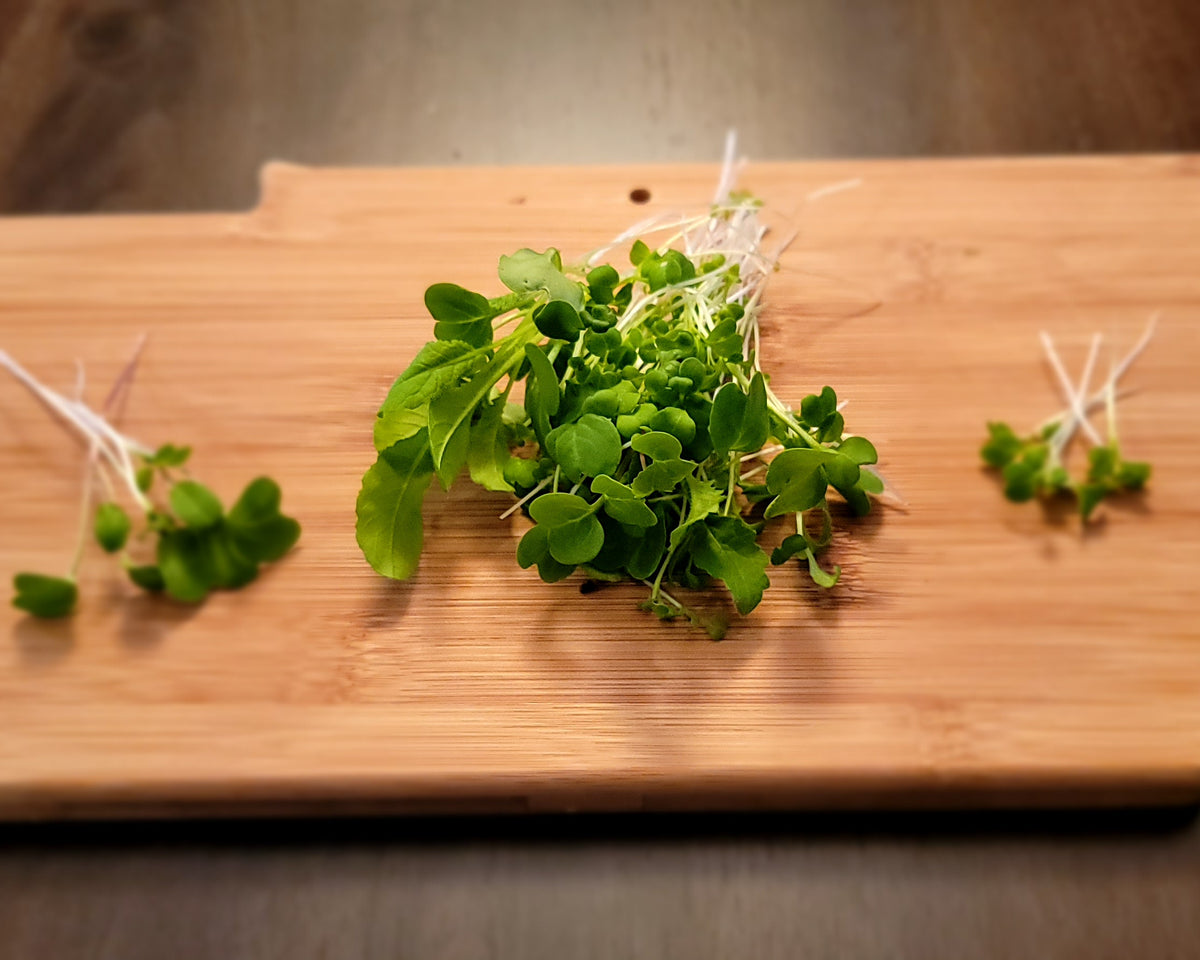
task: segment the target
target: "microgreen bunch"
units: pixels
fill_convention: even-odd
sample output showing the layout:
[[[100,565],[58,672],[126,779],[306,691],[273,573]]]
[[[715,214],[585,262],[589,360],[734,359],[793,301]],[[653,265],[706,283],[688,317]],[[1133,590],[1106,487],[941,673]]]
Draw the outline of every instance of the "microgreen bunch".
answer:
[[[60,576],[24,572],[14,576],[14,606],[38,617],[61,617],[71,614],[77,602],[77,578],[89,532],[106,553],[118,556],[131,582],[150,593],[163,592],[180,602],[199,603],[214,589],[238,589],[256,578],[260,565],[280,559],[299,537],[299,523],[280,512],[281,492],[276,482],[264,476],[252,481],[227,513],[215,493],[188,475],[191,448],[165,444],[153,450],[118,432],[107,418],[130,385],[141,347],[119,377],[100,414],[82,402],[82,374],[73,400],[43,385],[6,353],[0,350],[0,362],[41,401],[88,442],[77,549],[66,575]],[[129,503],[138,519],[136,524],[121,499]],[[100,491],[99,503],[92,507],[96,489]]]
[[[446,489],[465,466],[475,484],[518,497],[508,514],[522,509],[534,523],[517,547],[517,562],[553,583],[579,570],[593,580],[637,580],[651,589],[643,606],[664,619],[685,615],[717,636],[725,624],[701,616],[666,590],[671,583],[695,589],[721,579],[742,615],[756,608],[769,584],[766,567],[798,557],[820,586],[833,586],[841,571],[822,569],[816,557],[830,541],[832,520],[826,497],[831,486],[861,515],[882,487],[871,442],[847,435],[833,388],[810,395],[795,412],[774,395],[760,366],[758,313],[763,287],[777,260],[761,253],[760,202],[746,195],[726,195],[700,217],[642,224],[574,267],[564,266],[558,250],[523,250],[500,258],[498,276],[509,292],[493,299],[446,282],[432,285],[424,296],[436,339],[426,344],[392,387],[374,423],[378,461],[366,472],[357,504],[359,544],[372,567],[388,577],[407,579],[416,569],[423,542],[421,504],[434,476]],[[790,516],[795,530],[769,558],[757,541],[767,519]],[[603,253],[632,240],[626,269],[599,261]],[[669,234],[654,248],[643,239],[656,231]]]
[[[1040,338],[1068,407],[1021,437],[1005,422],[988,422],[988,438],[980,450],[983,461],[1001,473],[1006,498],[1014,502],[1073,496],[1085,523],[1105,496],[1144,489],[1152,470],[1148,463],[1123,459],[1116,427],[1116,404],[1118,383],[1152,338],[1157,318],[1152,317],[1141,339],[1119,363],[1115,364],[1103,385],[1094,392],[1088,392],[1102,341],[1100,334],[1094,334],[1078,387],[1072,384],[1051,337],[1043,331]],[[1087,468],[1082,477],[1072,477],[1065,462],[1067,449],[1078,432],[1088,441]],[[1101,437],[1089,420],[1091,412],[1102,405],[1106,412],[1106,434]]]

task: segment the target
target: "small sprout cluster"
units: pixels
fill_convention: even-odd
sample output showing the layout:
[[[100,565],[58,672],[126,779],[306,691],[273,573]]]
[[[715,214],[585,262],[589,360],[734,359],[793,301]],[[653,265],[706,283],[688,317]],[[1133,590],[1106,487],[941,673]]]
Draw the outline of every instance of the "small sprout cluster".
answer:
[[[433,285],[424,297],[436,334],[393,385],[374,423],[378,461],[366,472],[357,505],[359,545],[379,573],[404,580],[415,571],[422,547],[421,501],[434,475],[446,488],[465,466],[474,482],[489,490],[511,492],[533,523],[517,545],[517,563],[554,583],[579,570],[592,580],[636,580],[651,588],[643,607],[664,619],[685,616],[718,637],[726,624],[692,610],[665,589],[670,583],[696,589],[723,580],[739,613],[753,611],[768,586],[767,567],[797,557],[820,586],[833,586],[840,571],[822,569],[816,557],[830,541],[832,522],[826,497],[831,486],[861,515],[883,488],[871,442],[845,433],[845,423],[832,387],[805,398],[797,414],[776,398],[759,366],[757,318],[762,285],[775,263],[759,254],[758,202],[744,195],[715,206],[709,215],[673,225],[684,229],[655,250],[637,238],[624,273],[592,256],[578,269],[565,268],[557,250],[522,250],[500,259],[498,275],[510,293],[492,299],[446,282]],[[795,530],[769,558],[757,542],[767,519],[791,516]],[[521,402],[511,399],[518,382],[524,387]]]
[[[37,617],[53,618],[72,614],[78,597],[76,582],[88,530],[104,552],[118,556],[129,579],[138,587],[152,593],[162,592],[183,603],[199,603],[214,589],[239,589],[255,579],[262,564],[278,560],[297,542],[300,524],[280,511],[280,486],[265,476],[251,481],[228,513],[212,490],[188,476],[187,467],[192,448],[166,444],[152,451],[120,434],[102,417],[77,400],[71,400],[42,385],[2,351],[0,361],[56,414],[80,431],[91,443],[85,476],[79,545],[70,569],[64,577],[22,572],[14,576],[14,606]],[[136,506],[137,525],[116,497],[120,488]],[[129,381],[136,354],[106,406]],[[106,495],[92,510],[92,494],[97,482]]]
[[[1121,378],[1152,338],[1155,322],[1153,317],[1140,341],[1114,369],[1107,380],[1095,394],[1089,394],[1091,376],[1102,338],[1094,335],[1079,387],[1073,387],[1051,338],[1043,332],[1041,340],[1069,407],[1026,436],[1018,435],[1007,422],[988,422],[988,438],[980,449],[985,464],[1001,473],[1005,497],[1016,503],[1073,495],[1085,523],[1106,496],[1143,490],[1152,472],[1147,462],[1123,459],[1118,441],[1116,425],[1116,389]],[[1072,477],[1065,463],[1065,452],[1076,431],[1081,431],[1092,445],[1087,452],[1087,469],[1081,477]],[[1102,438],[1088,421],[1091,409],[1102,405],[1106,408],[1107,436]]]

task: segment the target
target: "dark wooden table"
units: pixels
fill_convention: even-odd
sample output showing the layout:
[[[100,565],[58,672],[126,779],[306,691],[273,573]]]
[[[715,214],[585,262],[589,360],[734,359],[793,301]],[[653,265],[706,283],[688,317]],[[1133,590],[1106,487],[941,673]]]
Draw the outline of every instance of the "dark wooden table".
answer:
[[[810,0],[610,3],[356,0],[4,0],[0,5],[0,209],[11,212],[239,208],[254,204],[258,166],[269,157],[324,164],[563,163],[717,159],[725,128],[737,126],[745,153],[758,158],[1200,149],[1200,6],[1192,0]],[[0,829],[0,957],[516,957],[878,956],[919,958],[1200,956],[1200,836],[1193,810],[1096,813],[398,821],[10,826]]]

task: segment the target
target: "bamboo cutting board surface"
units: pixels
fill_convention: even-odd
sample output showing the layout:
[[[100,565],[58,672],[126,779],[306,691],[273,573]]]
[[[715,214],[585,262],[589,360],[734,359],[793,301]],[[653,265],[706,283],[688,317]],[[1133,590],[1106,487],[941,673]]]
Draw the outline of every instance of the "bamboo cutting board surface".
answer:
[[[791,566],[773,569],[765,602],[719,644],[636,611],[642,588],[620,587],[581,597],[578,578],[547,586],[512,560],[523,519],[496,520],[510,500],[460,484],[426,501],[427,552],[412,583],[385,583],[362,562],[353,537],[354,503],[362,473],[373,459],[371,420],[389,384],[431,332],[420,300],[426,284],[446,279],[494,294],[496,258],[521,246],[557,246],[574,259],[652,211],[704,209],[718,174],[712,166],[584,169],[338,170],[268,167],[260,206],[249,214],[27,219],[0,221],[0,344],[46,382],[67,389],[82,358],[96,406],[142,332],[150,338],[121,426],[144,443],[193,443],[193,470],[228,500],[256,473],[275,475],[305,531],[298,549],[249,588],[191,609],[139,595],[96,550],[87,557],[76,618],[46,625],[0,609],[0,814],[11,817],[338,810],[506,810],[1177,801],[1200,799],[1199,491],[1200,377],[1200,161],[1198,157],[750,165],[742,176],[779,226],[801,227],[768,291],[763,351],[777,393],[793,401],[828,382],[840,391],[851,429],[871,437],[906,508],[840,524],[830,559],[843,565],[843,583],[824,596]],[[1085,536],[1076,520],[1005,502],[976,455],[988,418],[1030,426],[1061,406],[1039,349],[1037,330],[1051,331],[1077,373],[1092,331],[1127,349],[1155,309],[1164,313],[1157,336],[1130,376],[1120,419],[1125,453],[1156,466],[1148,496],[1104,514]],[[0,574],[65,568],[73,542],[83,450],[12,379],[0,379]],[[860,188],[802,207],[806,192],[857,176]],[[650,190],[648,205],[629,202],[634,187]]]

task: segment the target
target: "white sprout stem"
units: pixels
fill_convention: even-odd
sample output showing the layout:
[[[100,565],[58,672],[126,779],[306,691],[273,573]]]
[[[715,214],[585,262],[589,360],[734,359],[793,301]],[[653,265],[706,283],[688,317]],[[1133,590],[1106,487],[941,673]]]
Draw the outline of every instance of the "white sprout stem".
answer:
[[[1092,442],[1098,445],[1103,442],[1088,420],[1079,395],[1073,387],[1050,336],[1046,331],[1041,331],[1039,335],[1051,365],[1057,377],[1061,389],[1072,413],[1071,420],[1058,432],[1066,435],[1060,443],[1065,444],[1077,426],[1082,428]]]
[[[116,431],[110,424],[81,401],[72,401],[42,384],[5,351],[0,350],[0,365],[6,369],[49,409],[77,430],[89,442],[88,457],[93,457],[94,451],[103,456],[121,477],[135,502],[145,510],[151,509],[151,503],[137,485],[136,474],[130,454],[148,454],[152,451]]]
[[[518,510],[548,485],[551,481],[552,477],[547,477],[540,482],[527,494],[498,516],[500,520],[506,519]]]
[[[1118,398],[1124,395],[1116,391],[1121,379],[1149,344],[1155,331],[1160,314],[1156,312],[1150,316],[1144,332],[1133,348],[1129,352],[1111,371],[1107,380],[1091,395],[1077,405],[1082,409],[1084,418],[1097,406],[1113,404],[1111,417],[1115,418],[1115,403]],[[1042,422],[1037,428],[1039,432],[1053,425],[1060,425],[1059,434],[1065,429],[1074,429],[1067,424],[1076,416],[1075,403],[1070,408],[1060,412]]]

